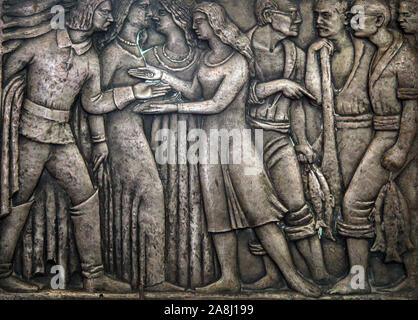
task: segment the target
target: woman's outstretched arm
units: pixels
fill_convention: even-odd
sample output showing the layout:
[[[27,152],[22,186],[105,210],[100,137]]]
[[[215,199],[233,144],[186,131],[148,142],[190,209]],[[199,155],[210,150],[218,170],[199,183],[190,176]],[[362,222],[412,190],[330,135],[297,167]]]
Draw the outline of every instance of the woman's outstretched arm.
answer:
[[[178,78],[158,68],[152,66],[148,66],[129,70],[128,72],[131,76],[147,80],[157,81],[160,80],[165,83],[169,85],[175,90],[181,93],[186,98],[190,100],[195,100],[201,97],[202,92],[201,87],[196,74],[192,81],[186,81]]]

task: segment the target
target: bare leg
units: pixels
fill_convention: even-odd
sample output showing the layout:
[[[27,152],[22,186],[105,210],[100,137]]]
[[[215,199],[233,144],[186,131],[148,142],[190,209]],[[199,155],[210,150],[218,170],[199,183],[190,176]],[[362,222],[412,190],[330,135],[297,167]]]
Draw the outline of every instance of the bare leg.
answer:
[[[292,260],[285,237],[279,227],[274,222],[254,229],[261,243],[269,255],[280,269],[291,288],[307,296],[314,297],[319,297],[321,294],[320,289],[315,285],[305,280],[302,276],[298,274]]]
[[[371,288],[368,280],[367,270],[369,253],[369,239],[372,239],[374,235],[372,224],[368,218],[373,208],[374,203],[382,186],[388,181],[389,176],[389,172],[381,166],[381,160],[384,153],[391,147],[396,140],[397,132],[390,132],[378,131],[375,136],[354,175],[344,196],[343,205],[343,216],[345,225],[339,225],[338,229],[341,234],[347,237],[347,249],[351,268],[358,266],[363,268],[364,272],[364,286],[352,286],[353,275],[349,273],[346,277],[338,282],[329,292],[332,294],[362,294],[371,292]]]
[[[296,245],[299,251],[303,256],[308,266],[314,280],[319,284],[328,284],[336,279],[326,271],[326,267],[324,261],[321,243],[317,235],[312,236],[312,237],[296,241]]]
[[[295,214],[301,216],[298,212],[302,212],[306,211],[305,215],[311,215],[309,211],[306,207],[306,200],[304,194],[301,171],[294,147],[290,144],[290,139],[286,136],[285,140],[280,140],[276,143],[270,144],[269,150],[265,152],[265,161],[269,169],[270,177],[279,197],[282,202],[290,212],[290,215]],[[296,241],[297,248],[305,260],[312,274],[314,280],[321,284],[326,284],[330,282],[335,278],[329,275],[325,266],[320,239],[316,236],[311,237]],[[271,133],[267,133],[266,140],[273,139],[279,135],[275,134],[271,137]],[[283,141],[288,141],[286,145],[283,145]],[[290,216],[288,220],[293,220]],[[291,222],[288,226],[292,226]],[[306,224],[310,223],[307,220]]]
[[[367,269],[368,265],[369,249],[369,241],[365,239],[347,238],[347,247],[351,269],[354,266],[359,266],[363,268],[364,272],[364,287],[359,286],[358,288],[353,285],[353,274],[350,273],[336,284],[335,284],[333,288],[329,290],[329,294],[339,294],[343,295],[348,294],[363,294],[371,292],[371,288],[369,283]]]
[[[418,217],[418,204],[416,200],[416,196],[417,184],[416,179],[411,179],[410,177],[416,177],[418,172],[418,160],[416,159],[410,163],[406,169],[404,170],[399,178],[398,184],[406,199],[407,199],[410,215],[410,237],[415,247],[411,252],[406,252],[403,258],[407,277],[399,284],[393,287],[383,289],[384,292],[404,292],[417,290],[418,286],[418,225],[417,221]]]
[[[414,251],[406,253],[404,257],[404,261],[406,272],[406,278],[400,283],[392,287],[385,288],[383,289],[379,289],[379,291],[386,292],[410,292],[416,290],[418,286],[417,267],[418,256],[418,252],[415,248]]]
[[[266,272],[265,276],[253,283],[243,285],[243,289],[250,290],[255,290],[276,289],[287,289],[286,284],[281,281],[282,278],[279,271],[277,267],[268,255],[263,255],[263,260]]]
[[[238,255],[237,240],[234,231],[222,233],[213,233],[212,235],[221,269],[221,278],[215,282],[207,286],[195,289],[200,293],[236,293],[240,291],[240,281],[238,272]]]

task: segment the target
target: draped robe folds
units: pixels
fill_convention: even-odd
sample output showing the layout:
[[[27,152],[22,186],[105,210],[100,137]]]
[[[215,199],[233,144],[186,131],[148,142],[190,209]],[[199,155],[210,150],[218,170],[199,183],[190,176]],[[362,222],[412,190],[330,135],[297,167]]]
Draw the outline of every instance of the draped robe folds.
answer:
[[[167,153],[167,163],[157,165],[163,183],[165,196],[168,245],[167,252],[167,279],[184,287],[199,287],[215,280],[214,252],[212,247],[205,220],[200,186],[198,165],[188,163],[187,158],[188,150],[192,142],[187,143],[187,136],[191,131],[200,127],[198,117],[191,115],[172,114],[152,117],[151,146],[155,155],[162,142],[157,139],[159,130],[169,130],[170,134]],[[195,48],[190,49],[195,52],[188,68],[184,69],[188,62],[176,66],[165,59],[162,53],[162,46],[158,46],[146,54],[147,63],[171,73],[181,79],[191,81],[200,61],[200,50]],[[177,66],[182,71],[175,71]],[[167,69],[167,67],[173,67],[173,70]],[[162,60],[165,66],[160,63]]]

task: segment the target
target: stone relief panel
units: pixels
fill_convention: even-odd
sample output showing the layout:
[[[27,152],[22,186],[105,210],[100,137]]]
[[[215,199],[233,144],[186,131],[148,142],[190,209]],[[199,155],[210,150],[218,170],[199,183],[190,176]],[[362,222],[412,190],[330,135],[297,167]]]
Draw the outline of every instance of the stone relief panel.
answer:
[[[86,293],[105,292],[125,297],[135,294],[163,297],[168,293],[179,297],[260,295],[264,298],[339,298],[353,294],[361,300],[379,296],[417,298],[417,106],[418,92],[417,65],[418,3],[414,0],[308,0],[227,0],[209,1],[181,0],[1,0],[1,97],[0,293],[41,296],[58,288],[76,296]]]

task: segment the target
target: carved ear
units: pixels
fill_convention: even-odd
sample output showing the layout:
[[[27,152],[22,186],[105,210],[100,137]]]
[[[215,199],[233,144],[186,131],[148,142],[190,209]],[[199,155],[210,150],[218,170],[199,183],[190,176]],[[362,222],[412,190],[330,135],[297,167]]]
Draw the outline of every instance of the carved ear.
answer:
[[[272,21],[271,17],[271,13],[270,10],[267,9],[263,11],[263,16],[264,20],[268,23],[271,23]]]
[[[379,28],[383,26],[385,22],[385,18],[383,14],[380,14],[376,16],[376,26]]]
[[[346,25],[346,26],[350,24],[351,17],[350,16],[349,12],[345,12],[343,13],[344,17],[344,25]]]

